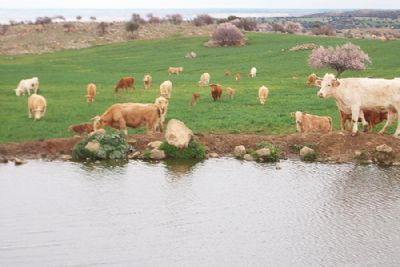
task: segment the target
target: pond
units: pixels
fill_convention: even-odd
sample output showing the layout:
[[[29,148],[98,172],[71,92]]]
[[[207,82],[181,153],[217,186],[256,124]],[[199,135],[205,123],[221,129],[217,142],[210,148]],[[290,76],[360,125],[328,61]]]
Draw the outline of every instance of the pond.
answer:
[[[240,161],[229,158],[218,158],[196,163],[169,162],[153,163],[137,161],[111,166],[65,162],[30,161],[26,164],[17,167],[10,163],[0,165],[0,266],[96,266],[101,265],[126,266],[399,266],[400,259],[400,169],[348,164],[313,164],[287,160],[275,165]]]

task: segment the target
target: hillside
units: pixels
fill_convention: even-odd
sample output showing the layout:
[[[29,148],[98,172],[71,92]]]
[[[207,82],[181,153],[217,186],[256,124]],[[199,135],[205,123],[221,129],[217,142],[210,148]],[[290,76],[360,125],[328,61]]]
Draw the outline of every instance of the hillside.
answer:
[[[66,131],[69,125],[88,121],[93,117],[104,112],[107,107],[116,102],[133,102],[151,103],[159,94],[159,84],[169,78],[174,84],[167,119],[176,118],[182,120],[196,133],[217,133],[286,134],[295,132],[295,124],[289,113],[298,110],[320,115],[328,115],[333,117],[335,129],[339,127],[338,112],[333,100],[321,100],[316,95],[317,89],[305,87],[306,76],[312,71],[322,76],[327,70],[314,71],[306,64],[310,50],[294,52],[287,51],[292,47],[299,44],[312,42],[324,46],[342,44],[348,41],[347,39],[280,34],[247,33],[248,46],[229,48],[210,48],[202,45],[209,37],[178,37],[155,40],[146,40],[100,46],[85,49],[64,51],[39,55],[12,56],[0,56],[0,102],[3,111],[0,116],[3,125],[0,129],[0,143],[73,136]],[[360,72],[345,72],[342,77],[355,76],[364,76],[392,78],[400,74],[400,61],[389,51],[399,51],[400,41],[352,40],[351,41],[360,46],[370,57],[373,63],[367,70]],[[27,115],[27,96],[17,97],[13,90],[21,79],[36,76],[40,78],[40,93],[46,97],[48,104],[46,116],[40,121],[31,121]],[[220,102],[212,101],[209,87],[199,87],[197,82],[202,72],[210,72],[212,82],[236,88],[236,96],[230,101],[224,93]],[[114,87],[119,78],[128,75],[134,76],[137,82],[135,91],[114,94]],[[98,92],[95,102],[91,104],[85,103],[86,85],[89,81],[97,84]],[[266,85],[270,92],[268,100],[264,106],[259,104],[257,97],[258,88],[262,85]],[[141,80],[146,73],[153,75],[153,88],[144,91]],[[167,71],[168,66],[181,66],[185,69],[180,76],[168,76]],[[191,95],[195,92],[202,94],[199,102],[195,107],[190,106]],[[233,76],[224,76],[224,70],[242,74],[242,81],[236,82]],[[255,79],[246,78],[251,66],[256,66],[258,71]],[[199,57],[192,60],[184,58],[188,51],[195,51]],[[134,129],[129,133],[144,133],[144,129]]]

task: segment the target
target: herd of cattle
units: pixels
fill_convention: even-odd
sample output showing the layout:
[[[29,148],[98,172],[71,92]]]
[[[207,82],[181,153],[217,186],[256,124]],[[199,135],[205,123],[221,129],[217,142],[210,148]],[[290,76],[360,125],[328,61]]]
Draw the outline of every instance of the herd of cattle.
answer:
[[[362,122],[365,130],[374,130],[374,125],[386,120],[386,124],[379,133],[384,134],[394,121],[398,118],[398,125],[394,137],[400,137],[400,121],[397,114],[400,109],[400,78],[390,79],[356,78],[337,79],[333,74],[327,74],[321,78],[312,73],[307,80],[307,85],[321,88],[317,94],[321,98],[333,97],[340,112],[340,127],[343,131],[350,122],[352,126],[352,136],[356,135],[358,128],[358,122]],[[158,130],[162,132],[170,98],[172,93],[172,82],[168,80],[160,84],[160,95],[152,104],[132,103],[118,103],[111,106],[100,116],[95,117],[92,124],[81,124],[69,126],[69,130],[81,134],[102,131],[105,126],[113,127],[127,134],[127,127],[135,128],[145,126],[147,127],[147,133],[151,134]],[[16,95],[21,96],[28,92],[28,112],[29,118],[40,119],[45,115],[47,104],[45,98],[38,94],[39,84],[39,79],[35,77],[30,79],[21,80],[15,90]],[[326,133],[332,131],[332,118],[327,116],[317,116],[298,111],[290,113],[296,122],[296,130],[301,133],[313,132]],[[211,90],[211,95],[214,101],[218,101],[221,97],[224,88],[220,84],[210,83],[210,73],[203,73],[198,82],[198,86],[209,86]],[[115,86],[116,94],[122,88],[126,90],[135,89],[135,79],[129,76],[121,78]],[[86,102],[93,102],[96,94],[96,86],[93,82],[87,85]],[[267,87],[263,85],[259,88],[258,96],[260,104],[265,104],[269,92]],[[152,76],[148,74],[143,77],[144,88],[149,89],[152,85]],[[168,67],[168,74],[180,75],[183,71],[183,67]],[[228,86],[225,91],[228,97],[232,99],[236,90]],[[193,93],[191,104],[195,105],[200,97],[200,93]],[[257,70],[254,66],[248,74],[248,78],[256,78]],[[240,72],[235,75],[235,81],[240,80]],[[225,71],[226,77],[231,75],[230,71]]]

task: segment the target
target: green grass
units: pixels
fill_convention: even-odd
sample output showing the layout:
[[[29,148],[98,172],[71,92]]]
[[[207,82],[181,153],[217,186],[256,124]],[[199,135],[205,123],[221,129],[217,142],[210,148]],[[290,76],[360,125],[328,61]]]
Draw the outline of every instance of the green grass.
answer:
[[[96,115],[102,114],[111,104],[118,102],[152,102],[159,94],[159,84],[169,78],[173,83],[173,91],[166,120],[176,118],[181,120],[196,133],[237,133],[282,134],[295,132],[295,125],[289,113],[298,110],[320,115],[328,115],[333,117],[335,129],[339,127],[339,114],[333,100],[321,100],[316,95],[317,89],[306,87],[305,82],[307,75],[312,72],[322,75],[329,70],[312,70],[306,62],[311,51],[291,52],[281,51],[302,43],[311,42],[325,46],[342,44],[350,40],[339,38],[315,37],[280,34],[251,33],[247,35],[249,43],[246,47],[224,48],[209,48],[202,46],[207,37],[179,37],[161,40],[139,41],[95,47],[87,49],[65,51],[40,55],[16,56],[0,56],[0,106],[1,112],[0,143],[72,136],[66,131],[69,125],[88,121]],[[361,47],[370,57],[373,63],[367,70],[359,72],[343,72],[343,77],[355,76],[392,78],[400,75],[400,58],[395,55],[400,49],[400,41],[383,42],[372,40],[351,40],[350,41]],[[17,97],[13,90],[21,79],[29,78],[39,76],[41,93],[46,97],[48,104],[46,115],[41,121],[28,120],[27,109],[27,97]],[[197,82],[202,72],[210,72],[211,81],[236,88],[235,98],[230,101],[224,93],[220,102],[213,102],[208,87],[198,87]],[[113,89],[119,78],[128,75],[133,75],[136,79],[136,91],[132,93],[123,92],[116,96]],[[97,84],[97,94],[95,102],[91,104],[85,103],[86,85],[89,81]],[[269,89],[270,93],[265,106],[260,105],[257,98],[260,85],[266,85]],[[184,66],[184,72],[179,76],[168,76],[167,71],[168,66]],[[153,87],[149,90],[144,90],[142,80],[146,73],[153,75]],[[233,76],[227,77],[223,75],[225,70],[242,73],[242,80],[236,83]],[[196,106],[190,107],[191,94],[198,91],[202,96]],[[258,71],[255,79],[248,79],[247,74],[252,66],[256,66]],[[193,60],[184,59],[185,54],[190,51],[195,51],[199,57]],[[129,133],[146,133],[143,129],[129,129]]]

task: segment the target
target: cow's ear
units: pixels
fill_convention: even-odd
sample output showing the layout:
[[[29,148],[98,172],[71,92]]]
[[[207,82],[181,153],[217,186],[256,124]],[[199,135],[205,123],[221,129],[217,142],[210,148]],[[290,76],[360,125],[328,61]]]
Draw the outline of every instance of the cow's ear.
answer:
[[[321,80],[317,80],[316,79],[315,84],[317,87],[321,87]]]
[[[338,81],[337,79],[333,81],[332,84],[333,87],[338,87],[340,84],[339,79]]]
[[[295,118],[295,112],[291,112],[291,117],[294,118]]]

